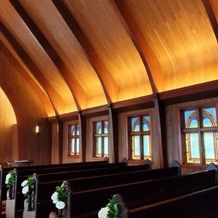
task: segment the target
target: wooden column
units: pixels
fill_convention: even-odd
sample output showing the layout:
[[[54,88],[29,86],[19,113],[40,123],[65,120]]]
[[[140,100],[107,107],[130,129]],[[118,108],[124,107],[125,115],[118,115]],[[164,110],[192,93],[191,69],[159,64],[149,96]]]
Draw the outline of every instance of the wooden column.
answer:
[[[86,122],[86,118],[82,115],[80,111],[79,111],[78,115],[80,128],[80,144],[82,148],[82,162],[85,162],[86,160],[86,125],[87,127]]]
[[[109,113],[109,122],[111,125],[110,132],[111,130],[111,144],[112,148],[111,149],[113,155],[112,159],[113,157],[113,162],[117,163],[118,161],[119,163],[119,156],[118,139],[118,113],[112,108],[111,104],[108,105]]]

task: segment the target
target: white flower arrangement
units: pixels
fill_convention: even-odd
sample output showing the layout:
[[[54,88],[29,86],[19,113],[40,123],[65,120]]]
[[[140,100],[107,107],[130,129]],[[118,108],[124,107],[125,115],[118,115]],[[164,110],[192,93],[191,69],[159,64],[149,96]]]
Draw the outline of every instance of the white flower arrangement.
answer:
[[[107,207],[103,207],[103,209],[102,207],[98,213],[98,218],[107,218],[108,216],[107,217],[109,210],[109,208]]]
[[[31,176],[29,176],[26,181],[25,179],[21,184],[22,188],[22,192],[25,196],[30,197],[32,196],[32,193],[34,189],[34,178]]]
[[[66,205],[66,202],[68,194],[66,189],[64,185],[64,183],[62,183],[61,186],[57,186],[56,189],[56,191],[52,194],[51,198],[54,205],[55,203],[56,208],[59,209],[64,209]]]
[[[13,186],[15,182],[15,172],[12,170],[10,170],[6,176],[5,181],[6,187],[9,188]]]
[[[115,201],[113,197],[110,200],[109,198],[109,202],[106,206],[106,207],[101,208],[99,212],[98,213],[98,218],[118,218],[119,211],[118,207],[118,203]]]

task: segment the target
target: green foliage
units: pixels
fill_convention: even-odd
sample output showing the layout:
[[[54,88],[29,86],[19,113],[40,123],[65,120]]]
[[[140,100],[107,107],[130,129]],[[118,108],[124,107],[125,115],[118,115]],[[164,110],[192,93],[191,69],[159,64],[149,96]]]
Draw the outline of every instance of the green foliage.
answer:
[[[64,185],[64,183],[62,183],[61,186],[56,186],[56,191],[58,194],[58,201],[62,201],[66,203],[67,198],[68,194]]]
[[[15,174],[14,170],[10,170],[8,174],[6,176],[5,183],[7,188],[9,188],[13,186],[15,182]]]
[[[34,194],[33,193],[35,184],[35,180],[34,180],[33,176],[29,176],[26,180],[23,181],[21,185],[23,187],[22,189],[22,193],[25,195],[23,196],[30,197]]]
[[[110,200],[109,198],[109,203],[106,205],[109,209],[107,216],[109,218],[118,218],[119,214],[119,210],[118,205],[114,199],[113,200],[113,196]]]
[[[31,176],[29,176],[27,180],[28,181],[29,191],[27,194],[27,196],[31,196],[32,194],[32,192],[34,189],[35,182],[33,177]]]

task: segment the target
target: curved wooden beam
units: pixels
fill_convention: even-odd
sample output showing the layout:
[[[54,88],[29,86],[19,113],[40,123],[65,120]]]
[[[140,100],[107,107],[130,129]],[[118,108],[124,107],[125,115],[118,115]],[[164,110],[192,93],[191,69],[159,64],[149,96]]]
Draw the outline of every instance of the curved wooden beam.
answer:
[[[215,12],[214,12],[211,4],[209,0],[202,0],[204,6],[210,21],[212,27],[215,35],[216,36],[217,44],[218,42],[218,23],[216,19]],[[218,6],[218,3],[217,4]]]
[[[137,50],[140,56],[148,75],[148,76],[151,86],[153,93],[155,109],[156,125],[159,136],[157,139],[159,150],[160,165],[162,166],[166,166],[167,164],[166,159],[167,161],[166,142],[166,134],[164,126],[165,126],[165,106],[160,103],[158,95],[158,91],[152,74],[151,71],[151,67],[154,68],[154,64],[158,64],[157,65],[161,73],[161,69],[158,61],[147,42],[143,35],[128,6],[126,2],[125,1],[115,0],[111,0],[111,2],[120,17],[120,19],[122,22],[125,28]],[[152,63],[151,59],[156,60]]]
[[[0,46],[1,50],[9,60],[14,66],[16,69],[20,74],[27,82],[34,91],[36,94],[36,95],[40,96],[40,100],[42,103],[47,109],[46,111],[49,111],[54,110],[55,115],[57,112],[54,105],[49,96],[42,91],[41,87],[33,80],[28,73],[24,68],[14,56],[9,50],[3,43],[4,42],[0,41]],[[47,107],[48,104],[48,100],[51,105],[51,106]],[[50,107],[50,109],[48,108]]]
[[[53,106],[56,115],[58,115],[58,112],[55,106],[54,105],[52,98],[50,95],[51,92],[53,95],[53,99],[58,102],[61,102],[61,99],[59,95],[47,79],[44,77],[42,72],[40,72],[40,70],[35,64],[25,51],[19,44],[17,41],[11,34],[1,21],[0,22],[0,28],[3,34],[7,39],[10,43],[21,59],[30,70],[36,79],[42,86],[46,92]],[[48,91],[49,89],[50,91],[50,92]]]
[[[107,68],[92,45],[89,40],[81,29],[79,25],[63,1],[56,0],[52,0],[57,9],[62,16],[65,21],[76,38],[82,47],[86,56],[97,75],[99,79],[105,94],[108,104],[112,103],[110,95],[107,90],[111,89],[111,87],[116,87],[112,77],[109,75],[111,75]]]
[[[66,66],[62,60],[58,55],[49,42],[43,34],[39,29],[38,27],[24,9],[22,5],[19,2],[19,1],[10,0],[11,3],[21,17],[24,21],[30,30],[44,49],[53,62],[59,70],[60,74],[68,86],[70,90],[75,103],[78,110],[80,110],[80,107],[78,101],[75,96],[75,91],[72,86],[71,86],[69,81],[73,80],[69,78],[70,72],[70,71],[67,66]],[[74,79],[74,83],[78,89],[82,92],[82,89],[79,84],[75,84],[76,79],[75,81]]]

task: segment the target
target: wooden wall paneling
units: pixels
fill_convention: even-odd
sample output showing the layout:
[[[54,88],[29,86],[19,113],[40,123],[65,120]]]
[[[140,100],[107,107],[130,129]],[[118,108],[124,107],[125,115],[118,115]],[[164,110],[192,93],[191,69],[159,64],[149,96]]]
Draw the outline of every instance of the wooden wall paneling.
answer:
[[[129,157],[128,140],[128,132],[126,128],[128,127],[127,116],[127,112],[123,112],[118,114],[118,136],[119,134],[118,142],[119,152],[118,156],[119,158],[119,162],[125,157],[128,161]]]
[[[49,125],[49,142],[51,146],[51,164],[60,164],[59,146],[59,127],[58,122],[56,118],[57,117],[53,117],[48,119]]]
[[[167,158],[168,164],[171,164],[173,160],[177,160],[181,165],[182,163],[182,156],[181,149],[182,151],[181,140],[181,129],[179,124],[180,120],[180,118],[178,108],[176,105],[172,105],[170,106],[166,106],[166,125],[167,133],[166,131],[167,143],[167,154],[168,160]]]
[[[86,159],[87,161],[91,161],[93,158],[93,120],[94,122],[93,118],[86,118],[86,128],[87,126],[86,133]]]
[[[1,66],[4,66],[4,72],[1,73],[0,83],[1,87],[5,90],[7,96],[10,101],[17,119],[17,136],[11,135],[14,145],[17,141],[16,147],[12,149],[11,144],[6,145],[11,148],[10,152],[14,151],[18,152],[12,155],[11,152],[10,156],[6,150],[3,151],[4,156],[4,162],[8,161],[12,159],[27,159],[31,160],[36,164],[50,163],[50,147],[48,143],[48,136],[47,115],[44,108],[41,103],[40,98],[32,89],[32,88],[29,84],[24,82],[24,80],[17,71],[10,61],[1,53]],[[37,136],[35,133],[35,126],[38,122],[40,126],[40,132]],[[7,80],[7,83],[3,82]],[[14,89],[10,88],[14,86]],[[16,135],[16,129],[14,133]],[[8,126],[8,130],[10,129]]]
[[[66,134],[65,134],[64,133],[64,125],[63,121],[58,118],[57,121],[58,128],[59,142],[59,147],[58,151],[60,163],[63,163],[64,156],[66,156],[66,153],[64,153],[64,139],[66,136]],[[68,129],[67,131],[67,136],[68,134]],[[65,137],[64,137],[64,134],[65,136]]]
[[[7,97],[0,87],[0,97],[1,101],[0,108],[0,121],[1,119],[0,126],[0,133],[1,131],[0,138],[0,163],[4,164],[7,160],[11,160],[14,158],[18,157],[18,154],[16,149],[17,145],[17,141],[16,139],[17,133],[16,129],[17,123],[16,117],[13,109]],[[13,149],[14,153],[11,152]]]

